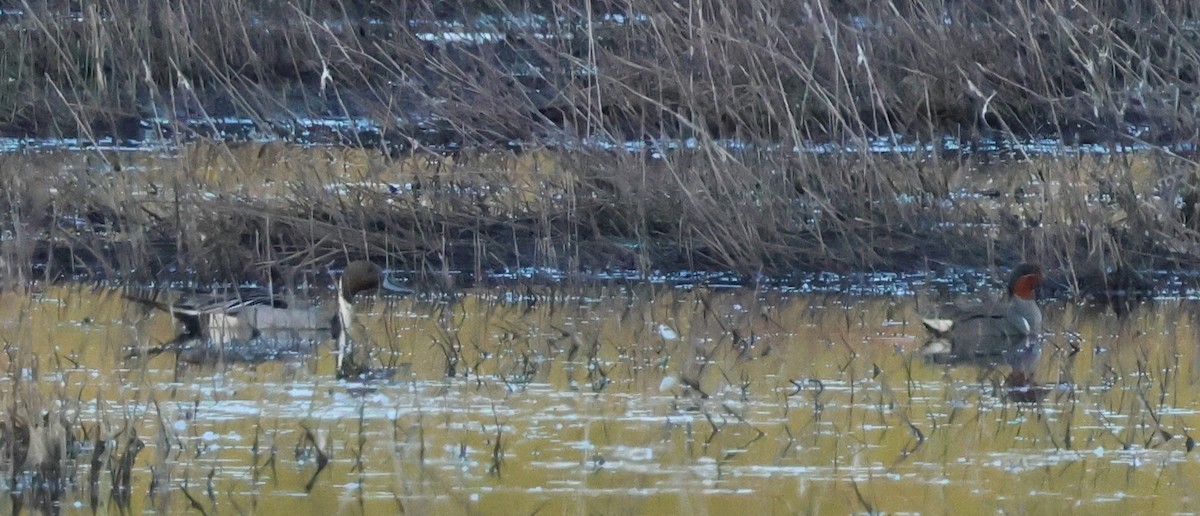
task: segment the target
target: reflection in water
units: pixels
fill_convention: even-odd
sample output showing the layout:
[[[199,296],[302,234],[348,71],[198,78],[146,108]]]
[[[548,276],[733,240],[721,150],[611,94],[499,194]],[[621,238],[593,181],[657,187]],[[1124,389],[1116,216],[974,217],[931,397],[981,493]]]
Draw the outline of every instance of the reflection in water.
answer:
[[[116,292],[65,288],[0,296],[3,448],[25,450],[4,464],[11,504],[93,506],[112,512],[126,493],[132,511],[300,513],[548,513],[954,511],[977,507],[989,512],[1194,511],[1189,481],[1200,473],[1185,444],[1197,422],[1200,353],[1196,353],[1195,302],[1178,301],[1143,307],[1121,320],[1060,304],[1045,305],[1047,337],[1042,344],[989,361],[955,359],[944,365],[919,357],[924,334],[909,299],[788,296],[773,292],[685,290],[646,286],[519,292],[480,290],[452,300],[360,299],[361,326],[352,334],[376,366],[401,372],[389,381],[349,382],[335,380],[334,346],[325,338],[311,352],[259,363],[221,361],[178,367],[174,355],[124,357],[171,340],[177,331],[170,316],[132,308]],[[1038,379],[1044,396],[1036,403],[1015,403],[998,387],[1016,369]],[[26,467],[75,480],[37,501]],[[12,441],[19,421],[26,445]]]
[[[999,372],[1003,377],[1002,388],[1010,400],[1021,402],[1030,402],[1039,401],[1047,392],[1036,379],[1036,368],[1043,344],[1042,337],[1006,336],[992,336],[991,338],[967,340],[961,339],[950,348],[944,340],[934,339],[924,345],[921,350],[922,355],[933,362],[942,364],[969,365],[988,371]]]
[[[272,361],[291,361],[304,360],[319,351],[321,344],[330,340],[328,331],[297,330],[295,331],[273,331],[266,335],[257,335],[231,340],[212,338],[176,338],[162,345],[151,347],[143,351],[131,352],[127,358],[135,358],[143,354],[148,357],[152,358],[164,353],[173,355],[178,362],[188,364],[246,363],[251,364]]]

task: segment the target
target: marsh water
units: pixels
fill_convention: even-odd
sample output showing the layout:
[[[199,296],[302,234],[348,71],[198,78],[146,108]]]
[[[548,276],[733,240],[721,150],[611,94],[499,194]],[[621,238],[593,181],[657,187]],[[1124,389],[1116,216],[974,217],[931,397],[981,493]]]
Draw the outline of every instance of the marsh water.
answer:
[[[640,285],[470,290],[450,298],[378,297],[359,300],[360,316],[351,334],[386,374],[364,381],[337,380],[331,341],[312,351],[257,363],[230,361],[190,364],[174,353],[146,354],[177,332],[171,317],[130,304],[116,289],[51,286],[0,295],[5,406],[65,420],[72,480],[54,506],[75,510],[114,510],[262,514],[473,513],[531,514],[951,512],[1178,512],[1198,510],[1192,487],[1200,469],[1189,436],[1200,422],[1195,300],[1159,300],[1117,317],[1103,307],[1047,302],[1047,339],[1025,370],[1035,396],[1013,395],[1011,363],[936,363],[917,356],[923,338],[914,297],[783,294],[778,291]],[[20,503],[33,487],[11,485],[6,505]],[[121,494],[121,462],[130,463],[127,499]]]

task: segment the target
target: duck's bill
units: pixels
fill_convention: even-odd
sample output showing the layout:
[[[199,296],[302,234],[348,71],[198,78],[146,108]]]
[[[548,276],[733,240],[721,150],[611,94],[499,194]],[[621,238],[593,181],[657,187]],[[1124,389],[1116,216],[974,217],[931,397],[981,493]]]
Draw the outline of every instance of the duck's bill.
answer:
[[[411,294],[415,292],[411,289],[394,284],[385,275],[380,286],[380,290],[387,293],[396,294]]]

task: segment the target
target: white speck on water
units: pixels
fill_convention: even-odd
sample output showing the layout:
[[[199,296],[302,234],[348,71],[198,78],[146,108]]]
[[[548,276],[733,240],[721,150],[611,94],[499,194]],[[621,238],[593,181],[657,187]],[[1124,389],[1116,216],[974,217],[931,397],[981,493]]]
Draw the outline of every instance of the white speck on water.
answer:
[[[659,387],[659,391],[662,392],[670,391],[677,383],[677,379],[673,376],[664,376],[660,383]]]
[[[678,333],[673,329],[665,324],[661,324],[658,326],[658,330],[661,337],[666,340],[677,340],[679,337]]]

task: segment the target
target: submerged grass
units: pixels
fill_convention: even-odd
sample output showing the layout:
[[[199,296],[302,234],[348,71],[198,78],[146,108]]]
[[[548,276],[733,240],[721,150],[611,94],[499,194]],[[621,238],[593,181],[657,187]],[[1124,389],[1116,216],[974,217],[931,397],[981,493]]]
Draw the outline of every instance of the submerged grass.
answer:
[[[18,320],[6,322],[0,364],[0,383],[4,386],[0,391],[0,477],[6,496],[5,508],[12,512],[56,513],[73,500],[80,504],[85,499],[93,511],[111,507],[124,512],[129,509],[134,462],[144,446],[131,426],[129,413],[110,414],[105,400],[92,397],[91,389],[80,387],[71,376],[78,368],[74,353],[42,355],[30,349],[37,323],[25,315],[32,312],[33,292],[20,292],[24,305]],[[8,302],[4,311],[10,311],[14,303]]]
[[[2,485],[8,502],[48,512],[86,502],[102,511],[155,509],[161,512],[292,511],[318,504],[324,512],[378,512],[399,506],[414,512],[461,512],[481,508],[582,507],[599,512],[678,511],[680,504],[724,510],[749,503],[791,512],[807,503],[840,510],[908,511],[987,504],[1018,508],[1063,504],[1111,504],[1109,497],[1123,494],[1130,507],[1192,507],[1184,492],[1197,464],[1187,453],[1195,415],[1195,302],[1166,302],[1128,318],[1109,317],[1072,302],[1046,306],[1049,329],[1041,357],[1030,371],[1043,396],[1025,403],[1006,394],[1002,380],[1016,364],[980,362],[943,368],[915,357],[917,324],[911,299],[792,295],[752,289],[687,289],[643,283],[564,289],[559,285],[473,290],[462,296],[433,301],[409,298],[380,300],[363,312],[363,340],[372,342],[381,362],[406,361],[411,370],[389,382],[331,382],[335,361],[328,346],[293,363],[227,364],[173,368],[169,357],[129,361],[118,350],[173,335],[169,316],[133,322],[117,288],[96,293],[68,286],[1,300],[4,313],[25,313],[26,321],[3,318],[8,345],[0,373],[0,442],[6,452],[0,470],[6,480],[42,475],[39,464],[60,464],[62,484],[67,489],[34,506],[32,492]],[[1066,474],[1079,477],[1082,502],[1037,489]],[[41,435],[45,450],[62,449],[64,459],[44,460],[24,436]],[[1085,343],[1081,353],[1064,348],[1068,328]],[[442,342],[453,343],[458,367],[449,367]],[[944,478],[964,478],[962,485],[946,486]]]

